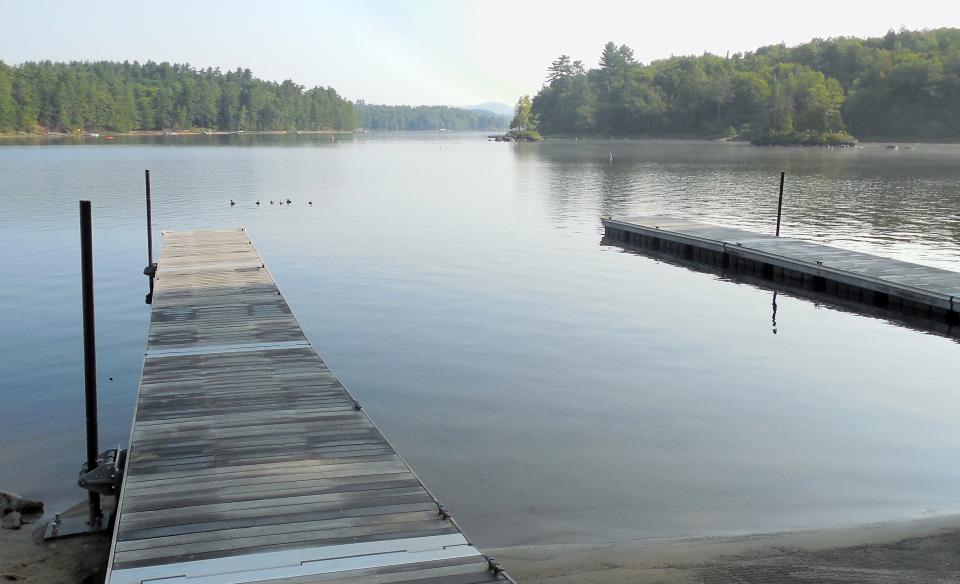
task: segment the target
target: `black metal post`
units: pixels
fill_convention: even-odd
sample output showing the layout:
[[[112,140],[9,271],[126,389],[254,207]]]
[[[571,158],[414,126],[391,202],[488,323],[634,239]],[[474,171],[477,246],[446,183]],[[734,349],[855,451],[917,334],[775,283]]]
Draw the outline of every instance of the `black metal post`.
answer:
[[[145,304],[152,304],[152,298],[154,291],[154,280],[157,268],[153,260],[152,237],[152,211],[151,192],[150,171],[145,169],[145,189],[146,211],[147,237],[148,259],[148,265],[144,268],[143,273],[150,278],[149,283],[149,291],[145,298]]]
[[[150,171],[145,169],[145,182],[146,212],[147,234],[148,260],[148,267],[152,267],[154,263],[153,261],[152,240],[152,220]]]
[[[91,205],[90,201],[80,201],[80,219],[83,317],[85,389],[86,431],[87,462],[86,469],[91,470],[97,466],[98,453],[98,420],[96,366],[94,298]],[[89,490],[89,525],[95,525],[103,518],[99,494]]]
[[[778,208],[777,213],[776,236],[779,237],[780,233],[781,220],[783,197],[785,174],[785,172],[781,172],[779,192]]]

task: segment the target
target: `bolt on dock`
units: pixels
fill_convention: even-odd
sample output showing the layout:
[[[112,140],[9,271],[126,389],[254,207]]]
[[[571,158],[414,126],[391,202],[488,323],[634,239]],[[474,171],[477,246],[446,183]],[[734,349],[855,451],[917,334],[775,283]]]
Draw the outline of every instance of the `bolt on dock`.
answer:
[[[960,273],[786,237],[780,237],[664,216],[641,216],[625,218],[606,218],[602,220],[606,237],[613,241],[725,270],[755,275],[765,280],[812,290],[841,298],[890,309],[954,325],[960,324]]]
[[[379,432],[307,340],[264,263],[243,230],[166,233],[157,271],[148,342],[106,579],[109,584],[160,583],[169,584],[320,583],[476,583],[510,580],[497,564],[468,542],[455,522]]]

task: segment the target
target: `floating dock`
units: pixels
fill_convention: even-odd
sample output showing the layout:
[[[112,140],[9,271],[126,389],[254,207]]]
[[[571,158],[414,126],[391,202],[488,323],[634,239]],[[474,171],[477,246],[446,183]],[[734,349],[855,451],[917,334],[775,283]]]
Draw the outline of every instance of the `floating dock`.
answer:
[[[452,519],[375,427],[311,346],[244,230],[166,233],[156,279],[148,343],[106,580],[110,584],[238,584],[258,582],[295,583],[482,583],[509,579],[494,562],[469,543]]]
[[[780,237],[663,216],[636,217],[603,219],[606,238],[629,246],[667,254],[720,269],[750,274],[772,282],[778,282],[868,304],[956,325],[960,322],[960,273],[838,248],[786,237]]]

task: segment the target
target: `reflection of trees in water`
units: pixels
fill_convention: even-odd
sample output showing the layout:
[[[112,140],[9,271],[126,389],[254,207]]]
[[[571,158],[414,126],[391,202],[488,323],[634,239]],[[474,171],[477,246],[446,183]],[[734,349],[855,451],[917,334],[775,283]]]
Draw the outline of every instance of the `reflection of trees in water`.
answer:
[[[819,148],[765,148],[691,141],[561,140],[511,146],[517,161],[535,166],[544,192],[539,193],[555,221],[641,214],[665,214],[772,233],[775,227],[779,172],[786,171],[782,234],[954,269],[960,268],[960,186],[960,148],[953,146],[925,146],[918,150],[895,153],[873,144],[862,150],[830,150]]]
[[[624,165],[610,163],[605,152],[601,159],[592,158],[595,149],[580,151],[567,147],[558,149],[542,144],[520,145],[513,148],[518,160],[536,166],[541,173],[544,202],[550,210],[552,219],[556,221],[567,221],[571,219],[622,214],[628,212],[635,193],[632,177],[636,171]]]

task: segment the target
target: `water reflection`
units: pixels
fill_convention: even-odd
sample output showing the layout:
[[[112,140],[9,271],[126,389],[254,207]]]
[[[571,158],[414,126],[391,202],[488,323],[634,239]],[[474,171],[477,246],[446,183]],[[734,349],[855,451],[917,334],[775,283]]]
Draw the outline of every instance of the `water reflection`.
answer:
[[[772,326],[772,332],[775,336],[778,332],[777,325],[777,297],[778,291],[774,289],[772,297],[772,314],[771,318]]]
[[[773,234],[776,222],[777,178],[782,170],[788,174],[783,209],[783,235],[960,271],[960,219],[955,214],[960,204],[960,145],[923,145],[914,150],[892,152],[878,145],[866,145],[863,149],[757,148],[741,144],[719,144],[682,141],[578,141],[546,142],[514,149],[519,160],[533,158],[549,172],[550,204],[559,222],[569,221],[586,211],[598,216],[617,216],[662,214]],[[615,164],[608,164],[608,152],[614,155]]]
[[[960,327],[944,320],[926,318],[905,313],[880,305],[875,305],[823,293],[815,287],[811,289],[792,286],[788,288],[780,288],[784,283],[773,284],[770,277],[758,276],[711,266],[701,262],[652,249],[635,247],[617,239],[604,236],[600,242],[601,246],[612,247],[624,252],[644,257],[654,258],[656,261],[697,272],[715,274],[719,280],[735,284],[747,284],[756,288],[771,292],[770,314],[771,332],[775,335],[779,333],[778,319],[778,294],[808,302],[815,308],[825,307],[830,309],[879,319],[893,325],[927,333],[931,333],[948,338],[960,343]]]

